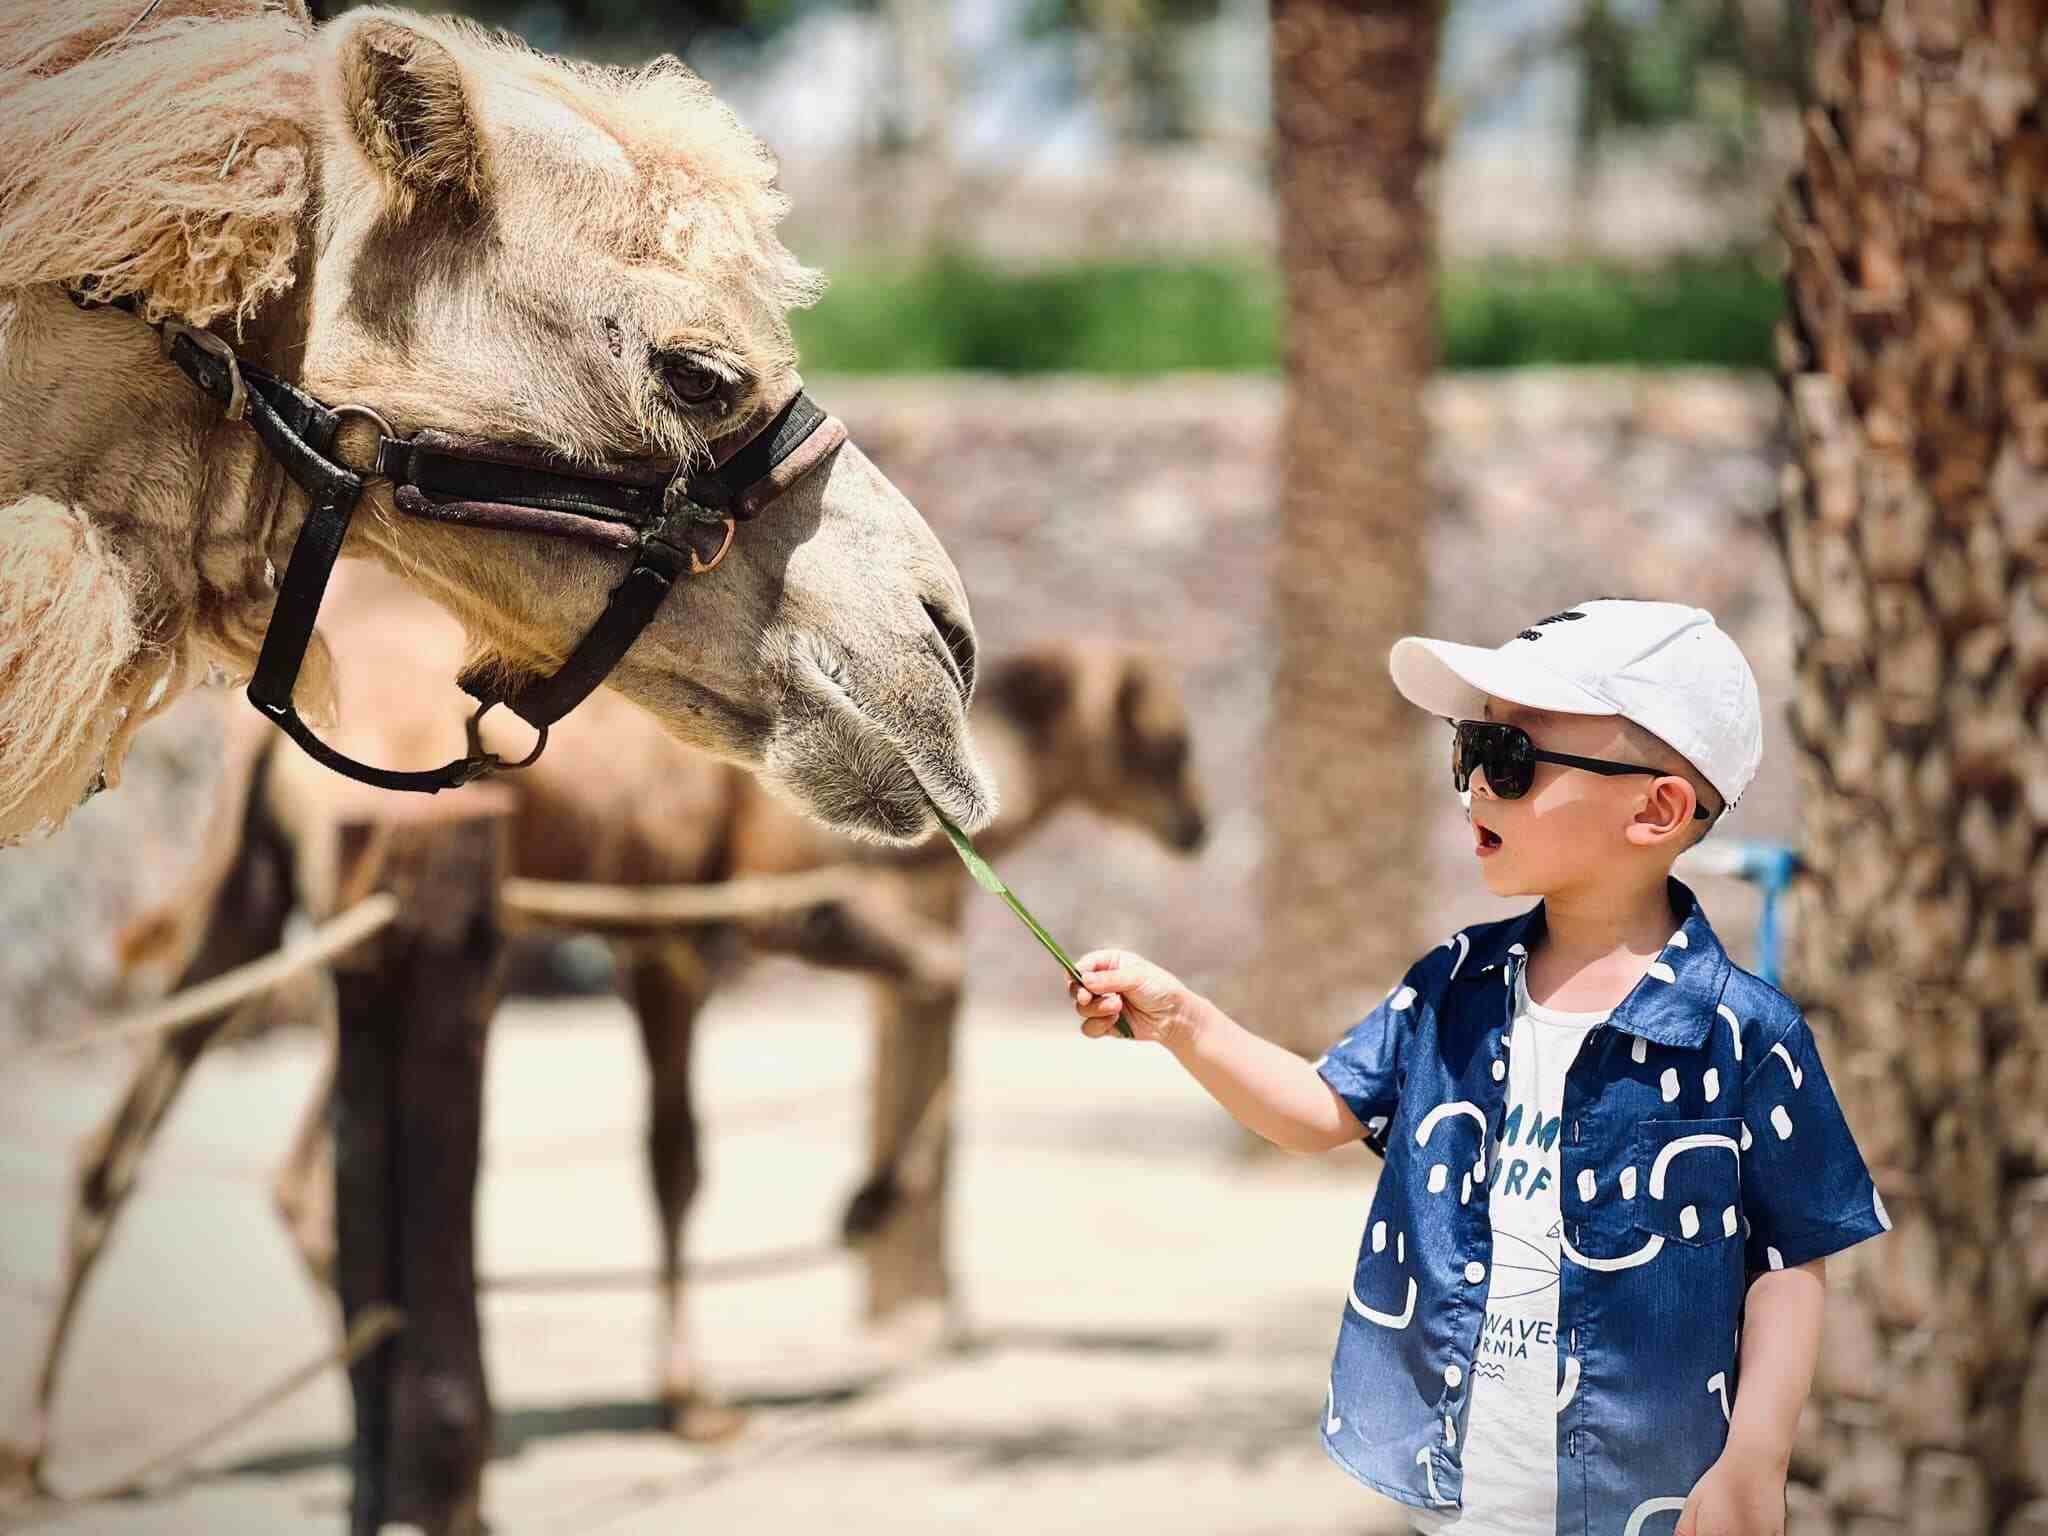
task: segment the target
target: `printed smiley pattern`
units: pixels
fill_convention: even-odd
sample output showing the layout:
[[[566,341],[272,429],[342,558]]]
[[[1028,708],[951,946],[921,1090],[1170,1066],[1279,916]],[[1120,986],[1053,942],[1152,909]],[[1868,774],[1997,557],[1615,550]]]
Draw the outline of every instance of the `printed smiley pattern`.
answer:
[[[1553,1428],[1559,1532],[1667,1534],[1685,1495],[1722,1449],[1739,1386],[1737,1355],[1743,1294],[1752,1273],[1804,1263],[1886,1230],[1890,1225],[1796,1005],[1728,960],[1691,891],[1669,883],[1677,929],[1647,975],[1573,1055],[1556,1113],[1555,1168],[1543,1191],[1557,1199]],[[1317,1064],[1385,1160],[1342,1312],[1323,1424],[1325,1449],[1360,1482],[1415,1507],[1458,1512],[1486,1459],[1468,1462],[1473,1397],[1499,1385],[1485,1374],[1488,1298],[1538,1281],[1547,1256],[1495,1235],[1494,1202],[1531,1187],[1528,1114],[1513,1122],[1511,1031],[1517,980],[1544,927],[1541,905],[1518,918],[1465,930],[1418,962],[1380,1005]]]
[[[1517,975],[1513,1024],[1507,1042],[1506,1102],[1489,1182],[1492,1253],[1483,1321],[1471,1369],[1463,1448],[1466,1475],[1462,1511],[1417,1511],[1414,1528],[1431,1536],[1518,1536],[1554,1526],[1557,1497],[1556,1426],[1558,1412],[1571,1396],[1561,1385],[1556,1330],[1562,1237],[1559,1140],[1562,1132],[1561,1102],[1566,1071],[1587,1038],[1608,1016],[1607,1012],[1569,1013],[1536,1005]]]

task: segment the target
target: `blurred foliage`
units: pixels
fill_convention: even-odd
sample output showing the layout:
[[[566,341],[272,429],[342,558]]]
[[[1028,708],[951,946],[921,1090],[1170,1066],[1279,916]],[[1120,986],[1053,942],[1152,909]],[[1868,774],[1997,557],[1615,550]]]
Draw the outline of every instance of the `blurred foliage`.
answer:
[[[1131,375],[1185,369],[1247,369],[1273,366],[1280,309],[1276,278],[1248,266],[1220,262],[1179,265],[1105,264],[1029,273],[1000,272],[960,255],[942,255],[913,272],[837,272],[818,308],[793,316],[806,369],[852,372],[910,372],[963,369],[1009,372],[1076,371]]]
[[[1588,264],[1518,269],[1505,267],[1445,272],[1439,282],[1443,365],[1454,368],[1499,368],[1534,364],[1689,365],[1767,368],[1772,364],[1772,331],[1784,305],[1781,280],[1749,259],[1690,261],[1647,272],[1618,271]]]
[[[1186,58],[1188,40],[1195,30],[1218,19],[1222,0],[1022,0],[1022,33],[1027,39],[1085,38],[1093,56],[1082,81],[1095,98],[1112,138],[1129,142],[1165,142],[1195,138],[1202,110]]]
[[[965,369],[1012,373],[1071,371],[1126,375],[1185,370],[1258,370],[1278,367],[1281,312],[1276,276],[1252,266],[1222,262],[1169,265],[1108,264],[1029,273],[1000,272],[960,256],[945,256],[914,272],[840,272],[819,307],[794,317],[806,371],[880,373]],[[1452,270],[1440,282],[1442,361],[1449,368],[1498,368],[1544,364],[1771,366],[1771,330],[1783,302],[1779,281],[1750,260],[1732,259],[1630,273],[1592,266]]]
[[[1749,173],[1760,147],[1762,114],[1796,104],[1803,92],[1807,46],[1805,5],[1799,0],[1583,0],[1559,36],[1560,49],[1577,61],[1580,84],[1577,142],[1581,159],[1594,158],[1612,139],[1631,132],[1688,125],[1702,132],[1713,153],[1712,168],[1724,176]]]

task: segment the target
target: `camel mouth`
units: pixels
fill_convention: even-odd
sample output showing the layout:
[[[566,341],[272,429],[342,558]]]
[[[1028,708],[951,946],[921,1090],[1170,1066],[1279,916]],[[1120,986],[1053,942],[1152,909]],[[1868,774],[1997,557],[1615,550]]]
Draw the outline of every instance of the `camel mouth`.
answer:
[[[995,789],[973,752],[967,729],[963,681],[955,670],[933,661],[936,707],[884,710],[869,703],[835,656],[818,645],[797,646],[784,713],[796,717],[796,727],[769,751],[768,773],[818,821],[863,840],[898,845],[920,843],[938,830],[937,812],[971,833],[987,825],[996,813]]]

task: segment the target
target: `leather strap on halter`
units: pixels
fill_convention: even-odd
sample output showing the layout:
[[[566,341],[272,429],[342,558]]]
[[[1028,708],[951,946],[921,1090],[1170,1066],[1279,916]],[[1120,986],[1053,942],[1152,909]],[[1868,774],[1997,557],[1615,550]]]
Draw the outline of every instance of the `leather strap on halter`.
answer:
[[[162,327],[169,359],[235,419],[245,419],[310,502],[287,568],[248,692],[253,704],[325,767],[376,788],[433,793],[535,761],[546,746],[547,729],[595,689],[626,654],[679,578],[715,569],[730,547],[737,522],[753,517],[845,442],[844,427],[800,391],[704,472],[692,475],[650,462],[598,473],[570,466],[538,449],[424,431],[411,439],[394,438],[376,413],[354,406],[327,407],[277,375],[241,362],[227,343],[211,333],[172,323]],[[381,427],[369,475],[390,479],[401,512],[446,523],[579,539],[632,552],[634,559],[597,622],[554,675],[533,679],[508,696],[486,693],[464,680],[481,705],[468,722],[468,754],[435,770],[397,772],[358,762],[321,742],[298,714],[291,699],[325,591],[368,477],[333,457],[340,423],[353,414]],[[524,762],[508,763],[481,747],[480,720],[501,701],[540,731],[540,742]]]
[[[296,711],[292,696],[328,582],[364,489],[364,479],[331,456],[342,417],[269,371],[242,364],[225,345],[203,333],[176,326],[166,330],[169,357],[204,392],[233,410],[239,404],[245,419],[293,481],[308,493],[309,503],[247,691],[252,704],[322,765],[360,782],[384,789],[433,793],[481,778],[499,765],[486,754],[473,753],[431,771],[388,770],[357,761],[323,743]]]

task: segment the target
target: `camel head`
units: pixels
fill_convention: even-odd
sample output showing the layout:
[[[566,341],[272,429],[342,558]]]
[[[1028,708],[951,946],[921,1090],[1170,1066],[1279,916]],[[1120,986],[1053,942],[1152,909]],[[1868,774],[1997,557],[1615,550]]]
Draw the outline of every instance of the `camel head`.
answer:
[[[316,31],[299,0],[29,0],[0,7],[0,845],[60,820],[95,786],[113,786],[133,731],[212,666],[250,675],[306,505],[253,435],[166,361],[147,322],[201,325],[327,402],[373,409],[402,437],[433,429],[604,471],[704,464],[798,389],[786,314],[818,289],[774,233],[783,205],[766,151],[674,60],[623,73],[555,61],[463,24],[366,9]],[[825,823],[889,842],[929,831],[928,796],[970,829],[992,814],[992,792],[965,734],[975,641],[957,572],[914,510],[855,448],[833,451],[741,531],[717,570],[679,582],[608,680],[678,738],[748,767]],[[553,536],[420,521],[373,479],[343,552],[374,557],[462,620],[474,670],[509,689],[555,670],[586,633],[629,566],[626,552]],[[332,689],[317,647],[298,686],[314,714]],[[364,467],[369,425],[351,416],[335,453]]]
[[[1108,818],[1134,824],[1168,847],[1185,853],[1199,850],[1206,838],[1205,797],[1193,763],[1190,717],[1173,674],[1150,655],[1127,648],[1057,644],[1003,658],[990,666],[983,707],[1024,733],[1049,789]]]
[[[463,24],[372,8],[351,13],[315,35],[324,153],[301,384],[326,402],[373,406],[401,436],[427,429],[541,449],[581,465],[706,457],[716,444],[799,387],[787,314],[821,288],[775,235],[784,204],[767,150],[676,60],[623,72],[558,61]],[[748,766],[827,825],[886,841],[916,840],[934,828],[925,796],[970,828],[993,814],[993,791],[965,732],[976,650],[966,597],[950,559],[914,509],[855,447],[844,446],[740,532],[717,570],[680,582],[608,681],[683,741]],[[553,672],[592,624],[627,567],[625,555],[564,540],[411,520],[374,484],[347,551],[375,555],[459,616],[473,641],[471,670],[520,677]]]

